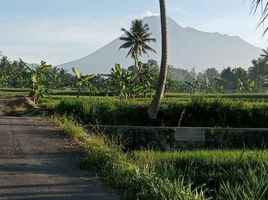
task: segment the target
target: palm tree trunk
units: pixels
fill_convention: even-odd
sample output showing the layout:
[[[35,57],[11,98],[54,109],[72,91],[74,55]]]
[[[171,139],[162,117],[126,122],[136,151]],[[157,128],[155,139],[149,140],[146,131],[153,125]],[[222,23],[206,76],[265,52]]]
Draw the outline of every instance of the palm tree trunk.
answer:
[[[136,52],[134,56],[134,61],[135,63],[134,64],[137,71],[138,73],[140,69],[139,66],[138,53]]]
[[[135,62],[136,74],[136,78],[135,83],[137,86],[140,82],[140,68],[139,64],[138,55],[136,52],[134,58]]]
[[[166,82],[167,76],[167,72],[168,66],[167,68],[168,52],[168,44],[167,31],[168,27],[167,23],[166,4],[166,0],[159,0],[160,2],[160,8],[161,22],[162,42],[162,56],[160,72],[159,77],[159,81],[158,86],[157,86],[155,95],[150,105],[148,110],[148,114],[151,119],[156,119],[160,108],[161,101],[164,95],[164,93]]]

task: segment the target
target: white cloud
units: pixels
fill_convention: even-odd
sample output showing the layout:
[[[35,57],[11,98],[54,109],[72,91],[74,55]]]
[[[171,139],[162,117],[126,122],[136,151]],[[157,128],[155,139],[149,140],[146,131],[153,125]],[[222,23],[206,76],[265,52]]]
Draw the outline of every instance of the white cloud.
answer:
[[[149,17],[154,16],[159,16],[159,13],[155,13],[149,10],[148,9],[145,13],[145,16]]]

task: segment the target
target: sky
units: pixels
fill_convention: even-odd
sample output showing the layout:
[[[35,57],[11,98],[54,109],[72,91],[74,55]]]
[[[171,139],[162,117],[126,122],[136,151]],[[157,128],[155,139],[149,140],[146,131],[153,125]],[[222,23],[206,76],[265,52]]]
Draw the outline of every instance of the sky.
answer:
[[[60,64],[86,56],[110,42],[122,34],[120,30],[121,27],[129,28],[131,20],[147,16],[159,14],[159,0],[0,0],[0,52],[12,59],[16,59],[21,58],[30,63],[39,63],[42,59],[53,65]],[[251,0],[167,0],[168,15],[172,18],[180,25],[184,27],[189,27],[208,32],[217,32],[234,36],[238,36],[250,43],[259,47],[266,48],[267,44],[267,38],[262,37],[263,26],[256,30],[259,19],[259,12],[255,15],[250,14]]]

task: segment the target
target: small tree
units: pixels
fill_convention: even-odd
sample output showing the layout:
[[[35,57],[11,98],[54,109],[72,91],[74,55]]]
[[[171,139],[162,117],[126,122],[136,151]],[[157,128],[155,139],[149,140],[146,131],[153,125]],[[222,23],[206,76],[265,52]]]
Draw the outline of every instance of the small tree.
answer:
[[[90,75],[88,75],[82,76],[81,73],[78,68],[72,68],[72,69],[74,76],[74,81],[71,85],[77,89],[77,99],[79,99],[81,93],[81,89],[87,87],[91,89],[95,87],[91,84],[92,79],[96,76],[92,74]]]
[[[137,88],[135,83],[135,73],[130,71],[125,70],[119,65],[121,64],[116,64],[114,68],[111,69],[111,73],[108,76],[108,84],[113,87],[111,88],[113,92],[117,93],[120,97],[128,98],[129,97],[134,97],[136,92],[137,92]]]
[[[42,61],[41,60],[41,64],[35,68],[33,69],[26,65],[25,65],[28,69],[30,71],[31,77],[31,89],[29,93],[29,97],[33,100],[34,103],[38,103],[41,96],[42,98],[47,91],[48,76],[47,78],[46,76],[47,72],[49,72],[52,68],[52,66],[51,65],[47,65],[46,62]]]
[[[188,88],[189,86],[190,91],[190,95],[195,95],[196,92],[201,89],[202,85],[201,87],[201,84],[197,78],[198,77],[194,77],[192,81],[193,82],[185,82],[185,84]]]
[[[255,81],[250,79],[244,80],[242,80],[238,78],[237,87],[237,92],[245,93],[246,92],[252,92],[256,89],[256,85]]]
[[[154,77],[153,70],[151,67],[146,64],[139,62],[139,67],[140,69],[139,74],[138,76],[139,80],[137,84],[138,91],[142,93],[145,98],[147,94],[147,93],[152,92],[153,86]]]

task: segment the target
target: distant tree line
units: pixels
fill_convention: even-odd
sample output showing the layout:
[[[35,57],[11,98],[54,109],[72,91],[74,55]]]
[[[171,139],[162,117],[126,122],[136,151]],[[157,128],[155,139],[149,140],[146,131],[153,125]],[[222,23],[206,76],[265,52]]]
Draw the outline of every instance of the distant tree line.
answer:
[[[159,66],[156,60],[150,60],[146,63],[138,62],[139,68],[139,72],[137,76],[136,66],[131,66],[127,69],[117,64],[111,70],[109,74],[88,75],[82,76],[78,70],[74,68],[74,71],[70,73],[65,69],[56,67],[52,67],[48,70],[42,72],[42,83],[46,89],[60,89],[79,90],[79,92],[90,92],[91,94],[108,95],[112,96],[117,95],[126,98],[133,98],[139,96],[145,96],[153,93],[157,85],[159,73]],[[192,94],[199,93],[255,93],[261,92],[264,93],[268,91],[268,57],[264,50],[264,54],[259,58],[252,61],[252,66],[247,70],[241,67],[237,68],[232,68],[228,67],[220,71],[215,68],[209,68],[202,72],[196,72],[194,68],[189,70],[185,69],[175,68],[170,64],[168,68],[168,77],[166,85],[166,92],[188,93]],[[32,88],[33,71],[40,65],[33,65],[25,64],[22,60],[16,61],[11,61],[5,56],[1,56],[0,61],[0,88]]]
[[[5,56],[1,56],[0,59],[0,87],[5,88],[31,88],[31,79],[32,71],[38,67],[40,65],[34,64],[27,64],[25,63],[21,60],[16,61],[12,61]],[[73,76],[64,69],[56,67],[51,67],[51,69],[44,72],[44,75],[46,79],[46,85],[48,88],[55,89],[63,89],[66,83],[71,82],[73,78]]]

